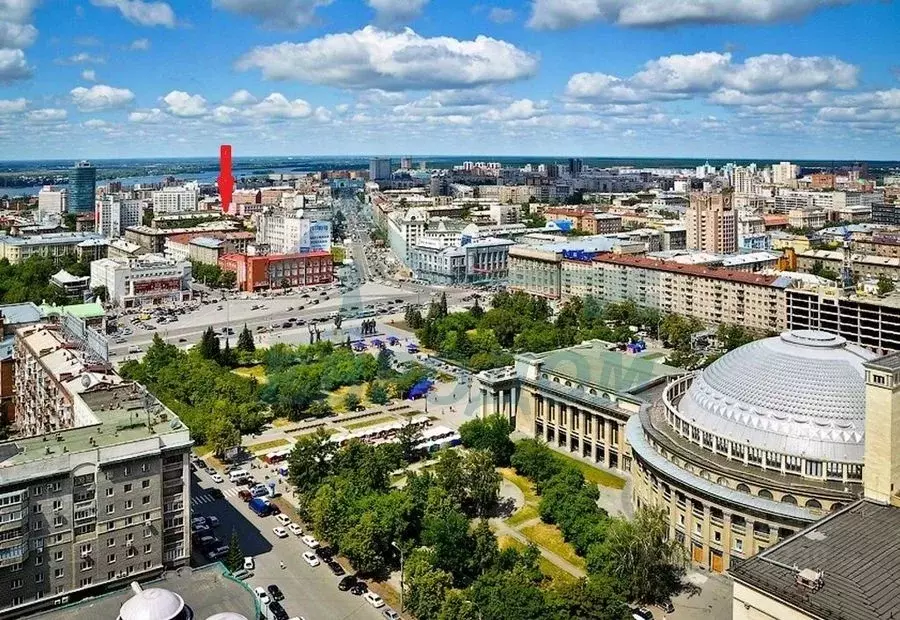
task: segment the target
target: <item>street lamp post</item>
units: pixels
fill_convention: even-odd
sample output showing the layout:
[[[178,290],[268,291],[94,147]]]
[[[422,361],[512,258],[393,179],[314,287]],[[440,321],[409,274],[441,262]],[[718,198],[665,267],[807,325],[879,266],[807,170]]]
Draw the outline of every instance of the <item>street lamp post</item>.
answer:
[[[392,541],[391,544],[400,554],[400,568],[401,572],[400,581],[400,600],[401,614],[404,610],[404,603],[403,599],[404,585],[404,554],[402,548],[398,546],[396,542]]]

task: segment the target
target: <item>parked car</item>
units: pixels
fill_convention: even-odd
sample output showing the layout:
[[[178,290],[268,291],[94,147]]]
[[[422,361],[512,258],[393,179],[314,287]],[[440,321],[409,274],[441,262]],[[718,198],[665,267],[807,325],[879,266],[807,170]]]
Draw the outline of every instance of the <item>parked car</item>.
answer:
[[[253,557],[248,556],[244,558],[243,567],[246,570],[253,570],[255,567],[255,562]]]
[[[261,587],[257,587],[254,589],[254,593],[258,599],[261,605],[266,606],[272,601],[265,589]]]
[[[318,541],[312,536],[307,535],[301,538],[302,542],[312,549],[317,549],[320,545],[319,541]]]
[[[283,526],[288,526],[291,522],[291,520],[287,515],[281,514],[276,517],[276,520]]]
[[[387,620],[401,620],[400,614],[392,609],[388,608],[382,611],[382,616]]]
[[[383,599],[377,594],[373,592],[368,592],[362,597],[370,604],[376,608],[380,608],[385,606]]]
[[[245,502],[249,502],[252,498],[252,494],[247,490],[243,489],[239,491],[238,495],[241,500]]]
[[[653,620],[653,616],[652,612],[648,609],[644,608],[632,608],[632,616],[634,620]]]
[[[224,478],[218,473],[214,473],[211,477],[212,481],[218,484],[220,484],[224,482]]]
[[[656,605],[661,609],[668,614],[674,613],[675,611],[674,605],[670,599],[667,599],[662,602]]]
[[[356,585],[357,581],[356,577],[353,575],[345,575],[338,583],[338,589],[342,591],[347,591],[352,589]]]
[[[300,526],[295,523],[288,523],[287,528],[290,532],[299,537],[303,535],[303,530]]]
[[[302,555],[303,560],[311,567],[316,567],[320,565],[320,559],[311,552],[304,552]]]
[[[269,611],[271,615],[274,620],[288,620],[288,615],[281,604],[278,602],[272,602],[269,606]]]
[[[272,598],[272,599],[276,601],[280,601],[284,599],[284,595],[280,589],[276,584],[272,584],[267,587],[268,592]]]
[[[288,537],[288,533],[284,528],[280,527],[276,527],[272,529],[274,533],[278,538],[286,538]]]
[[[362,581],[357,581],[351,589],[350,592],[356,596],[360,596],[364,594],[369,590],[366,583]]]
[[[327,562],[328,567],[334,575],[340,577],[345,575],[345,571],[341,565],[337,562],[333,560]]]

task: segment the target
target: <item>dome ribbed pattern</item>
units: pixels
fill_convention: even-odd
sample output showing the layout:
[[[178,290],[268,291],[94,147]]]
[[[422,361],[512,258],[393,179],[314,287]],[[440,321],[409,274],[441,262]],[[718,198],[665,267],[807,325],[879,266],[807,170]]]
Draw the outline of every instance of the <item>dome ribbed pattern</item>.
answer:
[[[824,332],[801,330],[753,342],[728,353],[712,364],[697,377],[678,405],[680,416],[694,426],[718,436],[753,447],[800,457],[839,461],[862,462],[865,414],[865,374],[863,363],[877,357],[859,346],[848,344],[842,337]]]
[[[168,590],[160,588],[149,588],[136,594],[121,606],[119,616],[119,620],[171,620],[178,617],[184,607],[184,602],[181,596]]]

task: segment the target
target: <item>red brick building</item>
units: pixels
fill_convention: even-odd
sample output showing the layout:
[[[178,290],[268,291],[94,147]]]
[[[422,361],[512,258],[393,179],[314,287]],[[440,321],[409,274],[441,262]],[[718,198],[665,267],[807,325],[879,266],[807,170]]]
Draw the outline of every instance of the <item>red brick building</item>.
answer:
[[[219,267],[224,270],[235,272],[237,287],[241,290],[251,292],[262,289],[270,289],[331,283],[333,276],[333,261],[331,253],[322,251],[315,252],[255,256],[244,254],[224,254],[219,260]]]

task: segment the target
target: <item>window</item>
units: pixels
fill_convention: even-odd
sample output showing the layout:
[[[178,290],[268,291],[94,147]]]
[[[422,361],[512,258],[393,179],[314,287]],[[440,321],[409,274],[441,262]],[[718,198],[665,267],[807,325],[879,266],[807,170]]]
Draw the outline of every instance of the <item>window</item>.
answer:
[[[83,559],[85,560],[81,560],[80,567],[80,569],[82,572],[90,570],[93,566],[93,563],[88,559]]]
[[[135,557],[136,553],[135,549],[133,547],[129,547],[131,548],[128,548],[126,554],[127,558],[131,558]]]
[[[111,537],[107,539],[107,544],[108,548],[115,547],[116,543],[115,538]]]
[[[733,538],[733,543],[732,547],[734,551],[739,552],[743,552],[743,540],[740,538]]]
[[[31,530],[33,531],[37,531],[41,529],[41,524],[40,520],[34,518],[31,522]]]
[[[32,506],[32,510],[33,514],[39,514],[41,511],[41,506],[37,504],[36,504]]]
[[[113,504],[110,504],[106,506],[106,514],[114,514],[115,508]]]
[[[133,517],[129,516],[124,519],[124,524],[125,526],[129,526],[133,524]]]
[[[702,524],[700,523],[695,523],[694,526],[694,534],[700,536],[702,533]]]
[[[37,485],[32,488],[32,493],[34,496],[38,496],[42,495],[43,491],[43,489],[42,485]]]
[[[35,575],[35,583],[43,583],[44,579],[44,575],[43,573],[39,573]]]
[[[89,544],[83,544],[80,549],[82,554],[88,554],[92,552],[92,545],[88,543]]]
[[[113,554],[108,554],[107,559],[107,563],[109,564],[113,564],[115,563],[117,558],[116,554],[112,553]]]
[[[34,561],[35,566],[39,566],[43,564],[43,559],[44,561],[43,555],[37,555],[35,558],[35,563]]]
[[[133,544],[134,539],[134,535],[131,533],[125,535],[125,543],[129,545]]]
[[[714,541],[718,543],[722,542],[721,541],[721,532],[717,531],[714,531]]]
[[[150,480],[148,479],[146,479],[142,481],[142,488],[145,489],[149,488],[150,486]]]
[[[141,466],[141,471],[145,473],[149,472],[150,471],[150,467],[148,463],[143,463]]]
[[[107,575],[107,581],[113,581],[115,578],[115,571],[109,571]]]
[[[21,571],[23,566],[22,563],[18,563],[11,565],[10,570],[12,572],[17,572]]]
[[[55,535],[54,539],[55,543],[59,543],[63,542],[65,536],[61,533]]]
[[[64,520],[63,517],[58,515],[54,517],[54,524],[53,522],[54,527],[60,527],[64,524]]]
[[[147,554],[152,553],[152,545],[150,544],[145,544],[144,547],[144,553]]]
[[[62,561],[64,556],[63,552],[59,550],[58,550],[54,552],[54,561]]]
[[[61,491],[61,483],[59,482],[55,482],[50,485],[48,485],[52,490],[53,492],[57,492]]]
[[[114,494],[114,490],[112,487],[108,487],[107,489],[106,487],[105,493],[106,497],[112,497]]]
[[[12,590],[21,589],[23,586],[23,581],[20,577],[15,579],[10,580],[10,587]]]
[[[58,568],[54,570],[54,578],[57,579],[61,579],[64,575],[64,569],[62,568]]]
[[[127,510],[131,510],[133,507],[133,500],[126,500],[124,508]]]
[[[123,475],[125,476],[129,476],[131,472],[130,467],[131,466],[125,465],[123,468]]]
[[[129,493],[131,492],[133,488],[133,484],[129,483],[128,483],[124,485],[124,489],[123,489],[125,493]]]
[[[84,587],[88,586],[92,584],[92,577],[87,577],[80,580],[80,587]]]
[[[109,531],[114,529],[115,527],[115,523],[114,521],[110,521],[106,523],[106,530]]]

